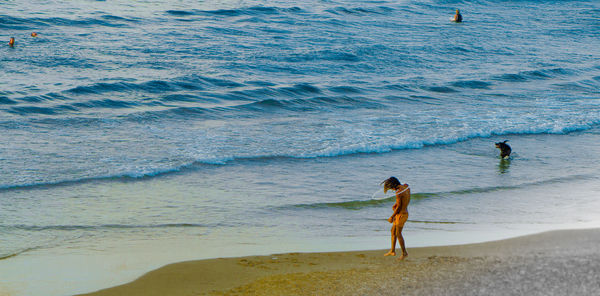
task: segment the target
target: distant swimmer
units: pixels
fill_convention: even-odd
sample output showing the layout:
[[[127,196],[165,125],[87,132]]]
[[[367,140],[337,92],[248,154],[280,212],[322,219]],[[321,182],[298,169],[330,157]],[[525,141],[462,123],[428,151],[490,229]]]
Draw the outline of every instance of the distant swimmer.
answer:
[[[499,149],[500,149],[501,153],[500,155],[502,159],[505,159],[509,157],[510,155],[512,150],[511,147],[507,144],[505,143],[509,140],[504,140],[506,141],[495,143],[495,147]]]
[[[392,176],[381,183],[384,187],[384,193],[391,189],[396,191],[396,202],[393,207],[393,214],[388,220],[388,222],[393,223],[391,230],[391,249],[383,256],[395,256],[396,254],[395,250],[396,244],[396,239],[399,243],[403,254],[397,260],[402,260],[408,256],[405,246],[405,242],[402,233],[403,227],[407,220],[408,216],[407,208],[410,201],[410,189],[408,184],[401,184],[398,179]]]
[[[462,16],[459,11],[459,9],[457,9],[455,14],[451,21],[459,23],[460,22],[462,22]]]
[[[10,47],[13,47],[15,42],[15,38],[13,37],[11,37],[8,44],[9,44]]]
[[[32,32],[31,35],[31,37],[37,37],[38,35],[36,32]]]

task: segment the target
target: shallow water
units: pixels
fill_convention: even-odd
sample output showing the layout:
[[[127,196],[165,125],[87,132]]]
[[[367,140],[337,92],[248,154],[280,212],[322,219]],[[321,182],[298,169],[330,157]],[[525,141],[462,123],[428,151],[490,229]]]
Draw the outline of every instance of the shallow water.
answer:
[[[293,251],[321,251],[387,248],[392,199],[372,200],[380,181],[392,175],[411,185],[413,196],[405,235],[409,246],[442,245],[490,240],[553,229],[600,226],[599,208],[600,106],[599,26],[596,17],[600,4],[593,1],[307,1],[220,1],[86,2],[66,4],[38,1],[26,4],[17,2],[1,3],[0,24],[3,34],[17,37],[16,47],[0,47],[0,259],[0,288],[16,295],[63,295],[89,291],[130,280],[155,267],[182,260]],[[507,139],[514,150],[510,160],[501,160],[493,143]],[[461,25],[446,22],[458,7],[466,20]],[[38,38],[28,37],[32,30],[40,33]]]

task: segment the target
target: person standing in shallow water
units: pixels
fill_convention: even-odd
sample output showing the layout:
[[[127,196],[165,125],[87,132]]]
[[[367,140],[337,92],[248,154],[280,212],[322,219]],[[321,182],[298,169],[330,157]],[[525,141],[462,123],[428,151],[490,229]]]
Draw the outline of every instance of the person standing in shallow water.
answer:
[[[401,184],[398,179],[392,176],[381,183],[384,187],[384,194],[389,190],[396,190],[396,202],[393,207],[393,214],[388,220],[388,222],[392,223],[391,234],[391,249],[383,256],[395,256],[396,254],[395,249],[397,240],[400,245],[402,254],[397,260],[402,260],[409,255],[406,251],[404,239],[402,233],[403,228],[408,218],[408,213],[407,208],[410,201],[410,189],[408,184]]]
[[[451,20],[454,22],[462,22],[462,16],[459,11],[459,9],[457,9],[453,19]]]

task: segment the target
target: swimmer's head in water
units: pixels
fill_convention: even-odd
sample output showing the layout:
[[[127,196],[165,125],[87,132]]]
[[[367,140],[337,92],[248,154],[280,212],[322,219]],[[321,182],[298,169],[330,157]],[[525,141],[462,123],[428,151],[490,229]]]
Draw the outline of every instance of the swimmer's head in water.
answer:
[[[456,8],[456,14],[459,14],[460,13],[458,8],[457,10]]]
[[[400,184],[399,180],[397,178],[392,176],[392,177],[389,178],[385,180],[380,184],[384,186],[384,193],[387,193],[388,190],[395,190]]]
[[[9,41],[9,46],[13,46],[15,42],[15,38],[13,37],[11,37]]]
[[[37,37],[38,34],[36,32],[32,32],[31,35],[33,37]]]

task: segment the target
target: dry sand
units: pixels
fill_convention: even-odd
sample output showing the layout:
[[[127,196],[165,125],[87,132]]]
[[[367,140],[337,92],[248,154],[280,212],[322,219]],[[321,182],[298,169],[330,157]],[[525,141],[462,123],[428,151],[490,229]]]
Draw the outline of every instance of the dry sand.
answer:
[[[386,250],[324,253],[296,253],[193,261],[171,264],[148,273],[133,282],[85,295],[162,295],[392,295],[600,295],[600,229],[556,231],[499,241],[478,244],[408,249],[409,257],[401,262],[392,257],[382,257]]]

